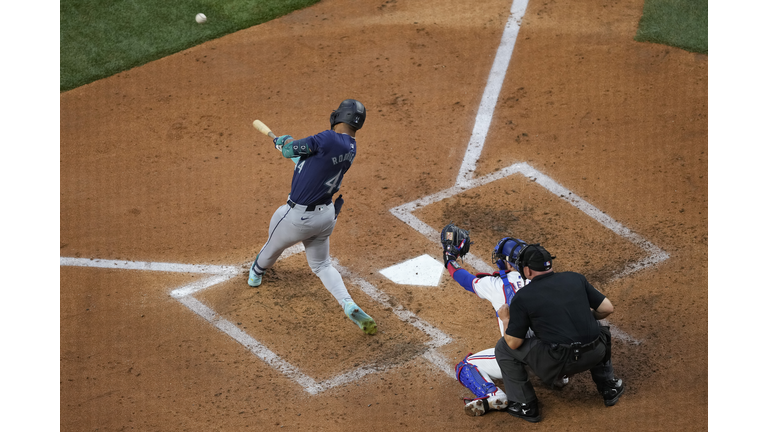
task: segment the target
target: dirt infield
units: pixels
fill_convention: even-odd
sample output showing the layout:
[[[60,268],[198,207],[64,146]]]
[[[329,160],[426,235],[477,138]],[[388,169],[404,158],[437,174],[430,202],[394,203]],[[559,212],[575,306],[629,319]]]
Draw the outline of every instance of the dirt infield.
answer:
[[[706,430],[708,417],[707,258],[708,232],[707,57],[660,45],[633,42],[643,1],[529,1],[482,149],[472,170],[461,169],[509,15],[512,1],[325,0],[312,7],[61,94],[61,258],[74,262],[114,260],[113,268],[61,265],[61,429],[66,431],[121,430],[477,430],[501,427],[523,430]],[[536,175],[515,174],[477,185],[413,210],[413,216],[437,231],[450,220],[473,231],[473,252],[486,261],[497,238],[509,234],[545,244],[557,257],[555,269],[581,271],[617,306],[609,321],[622,336],[614,344],[614,367],[628,389],[616,406],[605,409],[587,373],[577,376],[562,392],[543,388],[534,381],[543,409],[543,421],[535,426],[496,411],[478,419],[463,415],[461,397],[472,395],[445,371],[468,353],[492,347],[498,338],[493,310],[443,274],[438,287],[395,284],[378,271],[425,253],[439,260],[439,246],[390,210],[454,187],[463,174],[475,180],[506,171],[520,165]],[[358,137],[358,155],[340,190],[346,202],[332,238],[331,253],[343,269],[350,294],[378,321],[380,333],[367,337],[350,322],[298,253],[278,262],[258,289],[247,287],[247,267],[266,239],[270,215],[288,197],[292,167],[250,123],[259,117],[277,133],[302,137],[328,128],[328,114],[346,97],[364,101],[369,115]],[[145,263],[206,265],[220,269],[221,284],[202,272],[125,269]],[[215,324],[227,323],[264,346],[248,347]],[[257,356],[267,349],[301,372],[290,372]],[[547,180],[580,198],[578,203],[543,186]],[[337,377],[361,368],[369,372],[340,384]],[[206,289],[182,298],[175,289],[205,285]],[[645,266],[654,247],[664,256]],[[609,228],[618,226],[630,233],[622,236]],[[302,387],[302,376],[319,385]]]

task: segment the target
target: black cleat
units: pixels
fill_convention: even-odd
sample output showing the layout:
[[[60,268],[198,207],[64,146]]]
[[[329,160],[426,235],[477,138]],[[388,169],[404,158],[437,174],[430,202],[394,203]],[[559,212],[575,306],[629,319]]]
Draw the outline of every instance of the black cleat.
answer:
[[[521,418],[529,422],[539,422],[541,419],[541,415],[539,409],[537,400],[533,400],[532,402],[526,403],[515,402],[509,401],[509,405],[506,411],[512,416]]]
[[[624,392],[625,388],[621,379],[612,379],[603,384],[603,388],[602,395],[606,406],[612,406],[616,404],[619,398]]]

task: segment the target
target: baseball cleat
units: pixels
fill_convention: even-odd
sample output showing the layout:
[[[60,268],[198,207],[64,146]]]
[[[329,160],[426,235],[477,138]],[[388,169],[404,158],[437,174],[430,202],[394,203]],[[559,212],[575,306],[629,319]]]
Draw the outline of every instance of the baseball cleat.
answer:
[[[566,374],[560,378],[555,379],[553,386],[554,388],[559,390],[565,387],[569,382],[569,378]]]
[[[464,413],[469,416],[481,416],[491,409],[490,408],[488,402],[487,397],[475,399],[465,404]]]
[[[605,383],[603,389],[602,393],[604,400],[605,406],[612,406],[616,404],[619,398],[624,392],[625,388],[621,379],[613,379]]]
[[[367,314],[353,301],[345,302],[344,309],[345,314],[362,330],[367,334],[372,335],[376,333],[377,329],[375,321]]]
[[[252,268],[249,273],[248,285],[252,287],[257,287],[261,284],[262,280],[262,275],[257,275]]]
[[[515,417],[521,418],[529,422],[539,422],[541,419],[541,413],[540,413],[537,400],[534,400],[526,404],[517,402],[509,402],[509,406],[507,409],[508,414]]]
[[[496,410],[505,410],[508,406],[508,401],[506,397],[494,396],[490,396],[488,399],[488,403],[490,408]]]

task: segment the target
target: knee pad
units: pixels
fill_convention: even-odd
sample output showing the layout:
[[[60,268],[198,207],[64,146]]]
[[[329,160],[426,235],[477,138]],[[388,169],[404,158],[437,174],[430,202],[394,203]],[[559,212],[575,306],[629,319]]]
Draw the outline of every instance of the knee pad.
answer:
[[[478,397],[484,397],[493,394],[498,390],[494,383],[491,381],[486,380],[476,366],[466,361],[470,354],[455,366],[456,378],[461,384],[473,392]]]

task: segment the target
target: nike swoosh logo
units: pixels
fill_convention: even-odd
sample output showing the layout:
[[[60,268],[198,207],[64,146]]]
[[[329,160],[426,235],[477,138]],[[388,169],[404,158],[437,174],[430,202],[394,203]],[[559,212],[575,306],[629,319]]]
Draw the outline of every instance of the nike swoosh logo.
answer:
[[[301,220],[305,220],[309,219],[309,217],[301,217]]]
[[[531,410],[522,409],[522,413],[523,415],[527,415]]]

